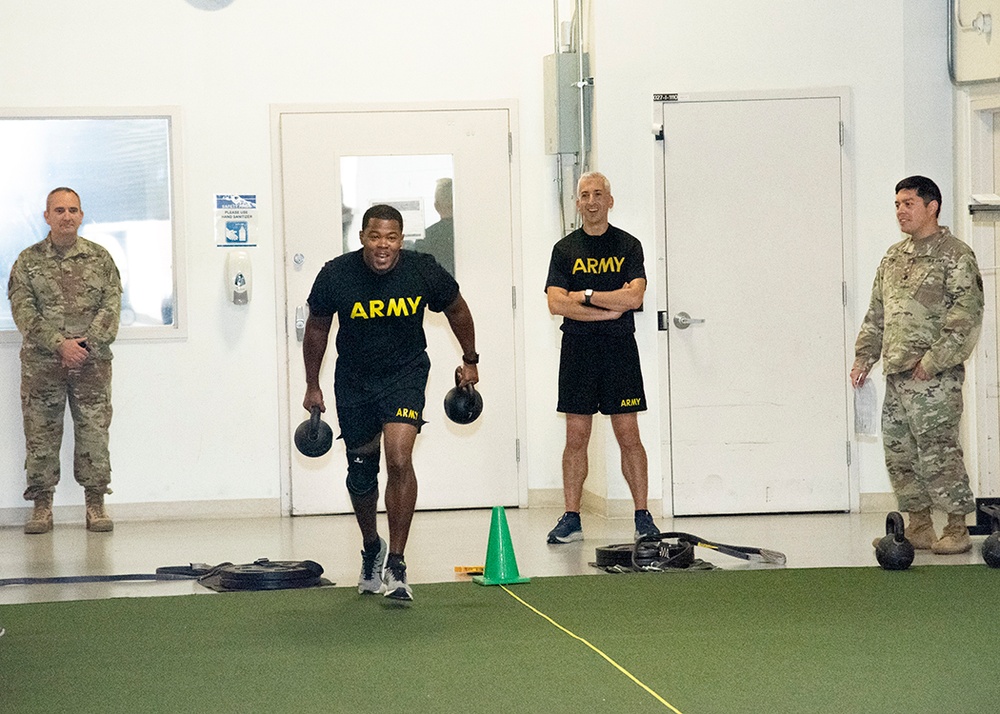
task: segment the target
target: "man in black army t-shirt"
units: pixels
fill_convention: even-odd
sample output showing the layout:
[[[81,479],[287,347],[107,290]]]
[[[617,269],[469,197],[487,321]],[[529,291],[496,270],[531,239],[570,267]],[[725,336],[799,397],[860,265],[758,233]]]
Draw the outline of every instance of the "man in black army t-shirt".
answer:
[[[422,323],[425,309],[444,313],[464,352],[459,372],[459,387],[479,382],[473,318],[455,280],[431,256],[403,250],[403,222],[401,214],[392,206],[375,205],[364,214],[360,236],[363,248],[327,262],[315,280],[308,302],[310,308],[303,343],[307,387],[303,404],[307,411],[317,405],[326,410],[318,379],[335,313],[339,320],[334,386],[339,425],[347,450],[348,470],[347,485],[363,539],[362,568],[358,586],[360,593],[379,593],[396,600],[412,600],[403,555],[415,507],[418,487],[411,457],[416,436],[420,430],[430,363]],[[378,470],[383,441],[387,462],[386,503],[389,531],[389,545],[377,532]]]
[[[583,174],[578,181],[576,206],[582,218],[582,226],[554,245],[545,289],[550,313],[563,316],[557,411],[566,414],[566,442],[562,459],[565,512],[546,539],[549,544],[569,543],[583,538],[579,510],[588,469],[587,452],[593,416],[598,411],[609,416],[621,453],[621,468],[634,502],[635,538],[659,533],[647,508],[648,474],[647,457],[639,435],[637,412],[647,409],[634,330],[632,311],[641,307],[646,285],[642,247],[636,238],[608,223],[608,214],[614,203],[608,179],[597,171]]]

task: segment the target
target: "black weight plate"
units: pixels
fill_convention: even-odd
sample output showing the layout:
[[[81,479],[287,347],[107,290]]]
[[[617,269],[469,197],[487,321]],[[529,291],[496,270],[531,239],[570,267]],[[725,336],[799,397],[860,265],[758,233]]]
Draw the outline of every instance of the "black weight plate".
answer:
[[[263,589],[267,587],[302,587],[302,581],[316,581],[323,571],[322,567],[312,561],[273,561],[261,560],[251,564],[221,566],[219,573],[222,585],[226,587],[249,589]]]
[[[225,575],[220,575],[219,584],[223,589],[233,591],[258,591],[305,588],[316,586],[322,582],[320,577],[303,578],[292,580],[252,581],[230,582],[226,580]]]
[[[650,565],[657,561],[662,561],[670,559],[670,567],[676,567],[681,568],[690,566],[694,561],[694,549],[688,544],[675,544],[653,541],[647,541],[640,544],[637,556],[637,564],[641,567]],[[631,568],[634,546],[633,542],[606,546],[597,548],[595,564],[599,567],[623,566]]]
[[[596,565],[599,567],[608,567],[618,565],[629,567],[632,565],[632,552],[634,544],[630,543],[624,544],[615,544],[603,547],[596,548]]]
[[[225,567],[219,570],[226,578],[237,581],[243,580],[250,581],[278,581],[293,580],[314,577],[315,573],[297,564],[293,566],[264,567],[253,565],[242,565]]]
[[[677,544],[667,544],[667,553],[665,557],[670,559],[670,567],[681,568],[685,568],[691,566],[694,562],[694,547],[688,543],[681,543]],[[661,551],[661,559],[664,558]]]

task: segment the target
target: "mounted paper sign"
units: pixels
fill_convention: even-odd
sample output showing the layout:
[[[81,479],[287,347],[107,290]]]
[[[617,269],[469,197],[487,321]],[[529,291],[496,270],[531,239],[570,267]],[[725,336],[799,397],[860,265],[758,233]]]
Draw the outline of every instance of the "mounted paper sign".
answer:
[[[404,222],[404,240],[411,241],[422,239],[424,235],[424,206],[422,197],[407,198],[373,199],[371,205],[383,204],[391,206],[399,210]]]
[[[949,0],[949,70],[954,84],[966,84],[978,82],[992,82],[1000,79],[1000,36],[993,38],[994,29],[1000,34],[1000,0]]]
[[[216,194],[215,199],[215,238],[217,247],[238,247],[243,248],[256,246],[257,217],[257,200],[255,194]]]
[[[442,180],[454,178],[454,162],[452,154],[397,154],[399,155],[341,156],[340,171],[343,211],[343,252],[349,252],[360,247],[359,236],[363,214],[370,207],[377,204],[388,204],[399,210],[403,218],[405,247],[416,249],[425,237],[428,222],[452,218],[452,198],[449,191],[446,209],[439,202],[438,189]],[[446,249],[454,256],[453,248],[450,242]],[[446,263],[455,264],[452,256]]]

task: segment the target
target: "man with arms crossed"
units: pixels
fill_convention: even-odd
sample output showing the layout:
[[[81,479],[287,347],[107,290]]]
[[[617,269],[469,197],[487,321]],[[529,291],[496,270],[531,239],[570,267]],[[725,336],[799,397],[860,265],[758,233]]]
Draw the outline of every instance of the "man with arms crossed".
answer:
[[[641,306],[646,285],[642,247],[635,237],[609,224],[608,215],[614,203],[608,179],[600,173],[592,172],[580,176],[576,206],[584,221],[581,227],[558,242],[553,248],[546,287],[549,310],[554,315],[563,315],[557,411],[566,414],[566,443],[562,459],[565,512],[547,538],[549,544],[566,543],[583,539],[580,513],[583,485],[588,473],[587,451],[594,413],[608,414],[621,451],[621,467],[634,502],[635,538],[659,533],[647,508],[648,474],[646,453],[640,439],[637,412],[647,409],[634,330],[633,311]]]

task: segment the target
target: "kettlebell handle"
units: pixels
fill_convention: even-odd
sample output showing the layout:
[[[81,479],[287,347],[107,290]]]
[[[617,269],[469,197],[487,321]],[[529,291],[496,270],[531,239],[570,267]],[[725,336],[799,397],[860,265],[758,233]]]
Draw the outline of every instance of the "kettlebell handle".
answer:
[[[980,511],[981,511],[989,516],[990,520],[991,533],[1000,532],[1000,505],[980,505]]]
[[[902,543],[905,539],[904,531],[905,531],[903,518],[900,512],[889,512],[886,518],[886,535],[893,535],[893,540],[897,543]]]
[[[319,405],[314,405],[310,411],[309,433],[308,434],[310,441],[314,441],[318,438],[321,419],[321,410]]]
[[[458,388],[461,380],[461,367],[457,367],[454,374],[455,382],[455,387]],[[470,392],[474,390],[474,385],[470,383],[461,388],[465,390],[466,392]]]

